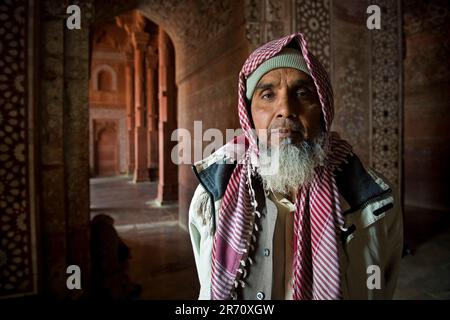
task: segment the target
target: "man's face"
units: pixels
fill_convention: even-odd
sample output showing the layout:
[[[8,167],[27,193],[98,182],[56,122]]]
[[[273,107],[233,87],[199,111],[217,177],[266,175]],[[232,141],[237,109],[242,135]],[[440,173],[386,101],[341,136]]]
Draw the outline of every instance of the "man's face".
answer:
[[[268,144],[274,144],[278,141],[282,142],[285,138],[290,138],[289,142],[297,144],[305,140],[314,139],[321,131],[321,105],[312,78],[305,73],[296,69],[290,68],[281,68],[270,71],[261,78],[254,91],[251,104],[251,113],[254,125],[260,139],[266,140],[261,134],[267,129],[267,134]]]

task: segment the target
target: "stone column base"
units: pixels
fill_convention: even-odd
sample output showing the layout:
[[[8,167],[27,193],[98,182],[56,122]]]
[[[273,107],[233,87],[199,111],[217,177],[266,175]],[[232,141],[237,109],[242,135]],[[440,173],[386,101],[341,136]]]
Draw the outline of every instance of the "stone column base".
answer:
[[[177,184],[169,185],[164,185],[158,184],[158,192],[156,200],[158,204],[163,205],[170,204],[178,200],[178,186]]]
[[[133,182],[135,182],[136,183],[149,181],[149,173],[147,169],[145,168],[143,169],[136,169],[134,173],[134,177]]]
[[[159,171],[157,167],[155,167],[147,169],[149,170],[149,180],[152,181],[158,181],[158,177]]]

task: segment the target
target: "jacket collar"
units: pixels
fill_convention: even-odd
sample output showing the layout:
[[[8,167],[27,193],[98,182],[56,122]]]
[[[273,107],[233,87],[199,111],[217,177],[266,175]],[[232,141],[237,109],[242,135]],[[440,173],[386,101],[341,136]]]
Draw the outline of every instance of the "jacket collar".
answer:
[[[233,171],[236,166],[238,157],[243,154],[243,150],[234,149],[234,151],[230,148],[234,145],[237,149],[239,145],[228,143],[209,156],[202,160],[195,163],[192,167],[194,172],[200,183],[212,198],[214,202],[222,198],[224,194],[230,178]]]
[[[360,160],[356,155],[353,154],[348,156],[346,160],[336,171],[336,179],[339,192],[351,207],[347,212],[352,212],[362,207],[365,203],[386,193],[391,192],[390,188],[384,189],[379,185],[363,166]],[[222,198],[227,187],[230,178],[237,163],[236,152],[233,154],[229,148],[229,143],[206,158],[198,162],[193,165],[193,170],[200,183],[211,197],[213,202]],[[239,150],[237,154],[240,155]]]

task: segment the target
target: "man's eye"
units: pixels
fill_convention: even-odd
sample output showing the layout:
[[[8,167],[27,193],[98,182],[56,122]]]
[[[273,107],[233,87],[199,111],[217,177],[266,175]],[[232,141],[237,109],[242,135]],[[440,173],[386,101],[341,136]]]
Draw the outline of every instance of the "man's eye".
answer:
[[[265,92],[267,93],[263,93],[261,97],[263,99],[269,99],[273,98],[274,94],[271,92]]]
[[[297,96],[303,97],[308,96],[310,95],[311,91],[309,89],[305,88],[302,88],[297,90]]]

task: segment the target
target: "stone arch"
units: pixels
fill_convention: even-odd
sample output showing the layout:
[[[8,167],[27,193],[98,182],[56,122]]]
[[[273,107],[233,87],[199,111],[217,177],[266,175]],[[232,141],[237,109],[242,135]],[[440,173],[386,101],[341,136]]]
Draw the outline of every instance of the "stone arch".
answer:
[[[166,32],[173,44],[175,56],[175,81],[177,92],[176,101],[177,127],[193,130],[193,119],[204,121],[203,126],[217,128],[225,133],[226,128],[239,128],[237,113],[233,112],[224,112],[224,110],[235,110],[235,101],[237,94],[237,76],[242,65],[250,51],[249,43],[245,36],[245,9],[244,2],[238,2],[231,0],[216,1],[212,2],[208,1],[147,0],[139,0],[127,5],[115,1],[115,10],[108,9],[109,17],[117,16],[132,10],[137,10],[146,18],[150,20]],[[178,165],[178,200],[180,225],[186,226],[188,208],[198,182],[192,172],[189,164]],[[219,119],[212,117],[213,114],[227,114]],[[219,92],[223,93],[211,100],[211,97]],[[195,88],[190,83],[196,83]]]
[[[100,176],[105,176],[116,175],[118,172],[118,132],[115,122],[106,122],[99,128],[95,135],[95,160],[96,174]]]
[[[102,73],[104,73],[108,74],[111,78],[111,86],[110,90],[112,91],[116,91],[117,89],[117,74],[114,68],[113,69],[110,65],[104,64],[103,64],[96,67],[93,73],[94,74],[93,79],[93,89],[97,91],[101,89],[99,83],[100,82]]]
[[[193,130],[193,119],[204,121],[204,127],[216,127],[222,130],[238,126],[237,116],[223,111],[233,108],[237,89],[233,76],[237,74],[248,52],[243,15],[243,2],[227,0],[221,1],[168,0],[116,1],[88,1],[79,3],[87,26],[76,32],[60,27],[65,24],[66,15],[60,15],[66,9],[65,4],[55,5],[50,0],[44,0],[38,11],[35,5],[31,17],[37,17],[42,28],[38,38],[49,45],[39,52],[43,59],[36,76],[40,94],[36,115],[43,120],[37,127],[39,137],[51,137],[51,139],[41,139],[38,148],[43,157],[36,166],[36,170],[43,178],[37,190],[40,201],[38,210],[52,219],[45,219],[35,232],[62,246],[50,246],[43,255],[41,251],[35,251],[35,257],[42,257],[42,269],[32,272],[43,279],[42,290],[52,296],[63,298],[76,298],[85,294],[83,290],[69,290],[63,285],[66,280],[62,267],[75,262],[84,272],[82,287],[88,289],[90,280],[89,223],[89,160],[89,150],[86,142],[89,138],[89,120],[88,97],[90,54],[89,45],[91,28],[96,24],[110,19],[128,11],[136,9],[167,32],[173,43],[175,49],[178,92],[178,126]],[[186,226],[188,207],[197,183],[189,165],[179,166],[179,218],[181,226]],[[214,99],[209,98],[214,92],[222,93]],[[220,120],[209,116],[220,113]],[[191,79],[196,85],[194,89],[190,89]],[[34,48],[34,41],[29,47]],[[70,250],[75,247],[81,250]]]

